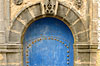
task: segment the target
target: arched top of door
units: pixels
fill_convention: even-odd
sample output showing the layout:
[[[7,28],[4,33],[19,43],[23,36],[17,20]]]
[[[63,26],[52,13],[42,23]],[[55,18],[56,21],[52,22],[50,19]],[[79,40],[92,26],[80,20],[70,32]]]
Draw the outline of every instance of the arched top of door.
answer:
[[[48,0],[48,1],[43,2],[45,3],[41,2],[38,3],[34,4],[33,4],[24,8],[20,11],[12,22],[13,23],[10,29],[9,38],[9,42],[21,43],[21,40],[23,40],[24,33],[29,25],[33,22],[41,18],[48,17],[52,17],[57,18],[64,22],[71,30],[74,36],[74,41],[75,39],[74,43],[76,42],[80,43],[81,42],[88,42],[89,38],[88,36],[88,32],[85,27],[81,18],[81,17],[76,10],[67,5],[66,5],[63,3],[53,0],[52,1]]]

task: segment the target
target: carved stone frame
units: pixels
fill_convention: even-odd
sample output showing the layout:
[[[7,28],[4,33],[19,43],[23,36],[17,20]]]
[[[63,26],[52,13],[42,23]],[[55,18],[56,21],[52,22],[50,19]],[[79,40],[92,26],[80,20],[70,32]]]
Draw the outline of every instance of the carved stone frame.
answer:
[[[46,17],[52,17],[57,18],[63,21],[71,30],[73,34],[74,38],[74,60],[77,60],[75,59],[76,55],[75,57],[76,53],[75,55],[76,48],[75,50],[76,46],[80,45],[79,46],[83,44],[88,44],[89,39],[88,30],[87,32],[85,25],[84,27],[83,21],[80,17],[80,16],[77,11],[74,10],[76,9],[71,8],[68,6],[64,4],[57,1],[54,2],[56,2],[55,7],[53,10],[53,13],[47,13],[46,10],[47,6],[45,9],[45,3],[40,2],[26,7],[22,9],[19,13],[15,18],[12,23],[13,23],[9,32],[9,43],[17,43],[22,44],[22,47],[23,45],[23,40],[24,34],[29,25],[35,21],[35,20]],[[23,47],[22,48],[23,51]],[[75,66],[75,63],[74,64]]]

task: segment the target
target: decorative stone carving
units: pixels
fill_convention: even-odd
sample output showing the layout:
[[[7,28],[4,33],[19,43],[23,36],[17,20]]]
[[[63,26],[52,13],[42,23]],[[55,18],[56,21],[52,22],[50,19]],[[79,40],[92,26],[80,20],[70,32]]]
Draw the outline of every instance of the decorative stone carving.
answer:
[[[23,0],[13,0],[14,4],[19,5],[21,5],[23,2]]]
[[[82,7],[83,3],[83,1],[81,0],[75,0],[75,3],[74,3],[77,9],[80,9]]]
[[[53,1],[53,0],[46,0],[45,4],[44,4],[44,9],[46,14],[54,14],[55,11],[55,7],[56,7],[56,1],[55,0]],[[54,2],[55,1],[55,2]]]

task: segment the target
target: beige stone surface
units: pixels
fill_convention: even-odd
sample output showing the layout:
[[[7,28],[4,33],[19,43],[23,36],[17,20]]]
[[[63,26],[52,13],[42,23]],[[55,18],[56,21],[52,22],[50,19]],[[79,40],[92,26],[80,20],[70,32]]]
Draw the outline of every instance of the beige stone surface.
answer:
[[[21,54],[19,53],[7,53],[7,60],[8,66],[20,66],[21,64],[21,59],[22,61]]]
[[[2,54],[0,54],[0,60],[3,60],[4,58]]]
[[[4,25],[5,27],[4,22],[4,0],[0,0],[0,43],[4,43],[5,42],[5,38],[3,37],[5,37],[4,33],[5,35]]]
[[[97,52],[98,51],[90,53],[90,60],[91,66],[96,66],[96,62],[97,64],[96,60],[99,59],[97,57],[97,53],[96,55]]]
[[[19,12],[21,10],[25,7],[26,7],[32,4],[37,4],[35,3],[46,1],[44,0],[24,0],[22,4],[20,5],[15,5],[13,2],[13,0],[11,0],[10,4],[11,2],[11,7],[10,5],[11,9],[11,17],[10,17],[12,21],[13,19]],[[57,0],[60,2],[67,4],[69,7],[70,5],[70,9],[71,7],[77,10],[77,12],[81,15],[84,20],[86,20],[86,19],[87,15],[86,17],[87,13],[86,14],[87,6],[87,0],[83,0],[83,4],[81,9],[78,9],[75,7],[74,0]]]
[[[6,53],[0,53],[0,66],[4,66],[2,65],[6,66],[7,65],[6,60]]]
[[[100,50],[98,50],[96,57],[97,57],[96,62],[96,66],[100,66]]]
[[[83,23],[86,28],[87,32],[82,30],[83,28],[81,26],[83,26],[79,24],[76,26],[80,25],[80,26],[81,28],[82,29],[78,29],[79,27],[76,29],[80,31],[76,34],[80,34],[82,36],[78,38],[82,40],[83,42],[83,39],[87,41],[87,38],[85,38],[83,37],[88,35],[83,35],[88,32],[89,32],[89,36],[87,37],[91,39],[92,40],[88,40],[88,43],[76,43],[75,47],[74,49],[78,51],[74,51],[75,56],[74,54],[75,62],[74,60],[75,66],[100,66],[100,51],[96,51],[97,49],[97,47],[100,42],[100,19],[97,18],[100,18],[100,4],[99,7],[97,1],[98,1],[100,0],[83,0],[83,4],[81,8],[79,9],[76,8],[75,3],[74,5],[75,0],[57,0],[60,2],[64,4],[69,7],[74,9],[79,13],[80,17],[81,18]],[[20,5],[15,5],[13,2],[13,0],[9,0],[10,2],[10,6],[7,7],[10,7],[10,12],[9,14],[10,14],[10,21],[8,18],[9,18],[9,17],[6,19],[6,18],[3,17],[7,16],[9,16],[8,14],[6,13],[4,13],[3,7],[4,9],[5,7],[5,12],[7,12],[9,11],[9,8],[7,8],[6,9],[7,3],[4,4],[6,4],[4,7],[3,1],[9,1],[7,0],[0,0],[0,45],[1,43],[0,48],[0,66],[19,66],[21,63],[21,59],[20,59],[22,56],[19,51],[18,48],[20,48],[20,46],[15,47],[13,42],[11,44],[8,42],[5,43],[6,39],[5,38],[5,29],[8,29],[3,26],[7,24],[7,21],[5,21],[8,19],[8,21],[10,23],[22,9],[29,6],[29,5],[36,4],[36,3],[46,1],[44,0],[23,0],[23,3]],[[9,34],[9,31],[7,32],[8,34],[9,35],[10,35],[11,34],[11,36],[10,36],[8,36],[9,39],[13,41],[14,40],[15,42],[16,40],[14,38],[18,37],[19,40],[20,38],[18,34],[18,36],[16,35],[20,32],[18,31],[17,33],[17,29],[19,30],[19,28],[16,28],[20,25],[18,24],[17,26],[16,23],[14,27],[13,25],[13,29],[16,29],[16,31],[12,30],[12,33],[13,31],[15,35],[16,33],[15,37],[12,37],[12,34],[11,33]],[[24,14],[23,13],[23,17],[22,20],[24,20],[29,21],[27,20],[31,17],[28,16],[28,19],[26,16],[28,15]],[[37,13],[37,12],[36,10],[32,16],[35,17]],[[64,11],[63,10],[61,14],[65,15]],[[24,26],[27,23],[23,23]],[[9,43],[12,46],[8,46]],[[18,45],[16,42],[15,44]],[[6,15],[4,16],[3,16],[4,14]],[[24,22],[25,22],[25,21],[21,21]],[[93,1],[93,3],[91,2]],[[36,9],[35,7],[34,9]],[[8,25],[7,27],[9,27]],[[75,28],[74,26],[73,28]],[[16,49],[17,47],[17,51]],[[20,19],[19,20],[20,22]],[[15,51],[17,52],[14,52]]]
[[[14,4],[13,1],[14,0],[11,0],[11,18],[10,16],[11,20],[17,15],[19,11],[23,9],[23,8],[28,6],[32,4],[35,4],[43,0],[24,0],[22,4],[20,5],[19,6]]]

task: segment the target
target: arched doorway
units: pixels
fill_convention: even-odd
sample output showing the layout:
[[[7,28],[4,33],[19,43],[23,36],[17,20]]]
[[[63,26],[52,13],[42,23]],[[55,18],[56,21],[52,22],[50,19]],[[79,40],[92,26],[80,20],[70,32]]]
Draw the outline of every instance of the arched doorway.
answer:
[[[24,66],[73,66],[74,57],[73,48],[74,39],[71,31],[65,23],[60,20],[52,17],[44,17],[46,18],[42,18],[37,20],[30,25],[26,31],[24,35],[23,46],[23,58]]]

